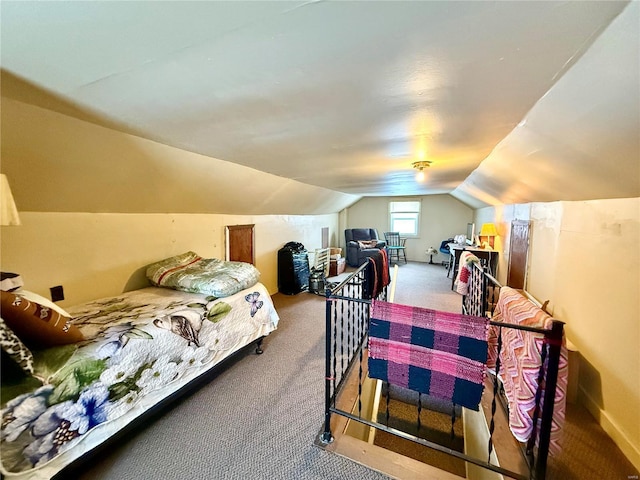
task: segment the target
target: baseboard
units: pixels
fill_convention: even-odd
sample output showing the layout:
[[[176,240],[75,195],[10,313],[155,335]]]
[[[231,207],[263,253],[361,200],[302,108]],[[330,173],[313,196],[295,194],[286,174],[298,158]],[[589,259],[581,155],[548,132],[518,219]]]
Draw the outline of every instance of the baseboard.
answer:
[[[578,390],[578,400],[592,415],[603,429],[610,437],[636,469],[640,470],[640,451],[626,436],[611,419],[583,389],[581,386]]]

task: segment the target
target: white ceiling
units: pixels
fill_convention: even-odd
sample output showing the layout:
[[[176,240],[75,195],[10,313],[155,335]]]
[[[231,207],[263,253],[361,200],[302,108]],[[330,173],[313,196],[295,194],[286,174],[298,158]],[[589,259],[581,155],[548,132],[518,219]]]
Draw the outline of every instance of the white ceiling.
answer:
[[[154,2],[19,2],[1,1],[3,95],[176,147],[313,185],[353,195],[404,195],[450,193],[472,206],[567,199],[632,197],[640,195],[639,7],[637,2],[553,1],[511,2],[506,1],[256,2]],[[415,182],[412,161],[433,160],[424,183]]]

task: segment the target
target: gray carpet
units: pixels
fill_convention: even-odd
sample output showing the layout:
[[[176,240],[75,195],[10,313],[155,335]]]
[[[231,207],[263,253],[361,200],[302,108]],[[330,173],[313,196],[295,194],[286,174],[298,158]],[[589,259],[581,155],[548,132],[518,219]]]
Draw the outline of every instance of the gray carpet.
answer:
[[[290,297],[278,294],[273,298],[281,318],[279,329],[264,341],[264,355],[247,354],[231,365],[209,383],[203,386],[162,415],[154,418],[145,428],[136,430],[119,445],[100,454],[92,464],[71,476],[84,479],[206,479],[383,479],[387,477],[358,464],[314,446],[313,442],[323,423],[324,399],[324,299],[307,292]]]
[[[406,264],[400,264],[398,271],[398,287],[396,291],[394,301],[397,303],[446,311],[460,313],[462,308],[462,296],[451,290],[451,278],[447,278],[447,269],[440,264],[433,264],[413,262]]]

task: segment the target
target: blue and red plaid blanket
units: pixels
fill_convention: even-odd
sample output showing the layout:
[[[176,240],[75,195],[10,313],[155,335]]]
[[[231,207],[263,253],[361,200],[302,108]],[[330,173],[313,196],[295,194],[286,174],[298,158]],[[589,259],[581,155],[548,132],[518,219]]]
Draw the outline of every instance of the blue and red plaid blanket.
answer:
[[[488,348],[487,339],[488,319],[373,300],[370,318],[368,361],[369,376],[406,388],[451,402],[478,411],[483,390]]]

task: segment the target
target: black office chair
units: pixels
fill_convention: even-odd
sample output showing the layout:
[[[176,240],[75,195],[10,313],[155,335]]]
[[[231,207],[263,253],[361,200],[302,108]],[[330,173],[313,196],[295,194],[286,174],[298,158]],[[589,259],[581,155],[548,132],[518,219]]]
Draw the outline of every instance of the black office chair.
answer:
[[[448,259],[445,263],[443,260],[443,265],[447,267],[447,278],[448,278],[453,266],[453,251],[452,253],[447,245],[455,240],[452,238],[442,241],[438,251],[448,256]]]

